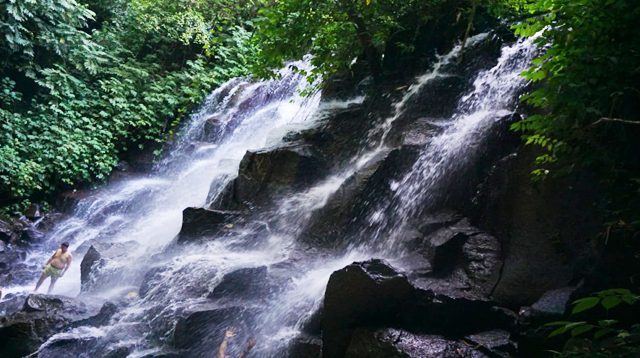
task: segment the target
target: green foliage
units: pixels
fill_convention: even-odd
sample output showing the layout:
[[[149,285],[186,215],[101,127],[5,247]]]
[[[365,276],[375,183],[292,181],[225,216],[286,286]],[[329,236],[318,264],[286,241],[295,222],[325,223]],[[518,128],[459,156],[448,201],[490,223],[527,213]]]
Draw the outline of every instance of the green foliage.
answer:
[[[239,2],[232,4],[216,0],[182,1],[160,0],[156,1],[136,0],[90,1],[87,7],[72,0],[56,1],[12,0],[0,6],[0,162],[0,197],[4,204],[42,197],[70,186],[105,178],[117,162],[120,154],[133,146],[164,139],[173,133],[175,124],[208,94],[212,88],[231,77],[246,75],[256,49],[249,42],[251,33],[244,20],[255,10],[253,2]],[[90,8],[95,8],[99,15],[97,20]]]
[[[544,31],[539,43],[547,49],[523,75],[538,85],[523,98],[524,102],[539,109],[539,113],[514,124],[511,128],[522,133],[527,143],[544,149],[537,161],[539,168],[533,174],[544,176],[549,173],[564,174],[579,168],[593,172],[608,191],[609,200],[605,205],[616,228],[624,227],[635,233],[640,225],[638,219],[640,211],[640,187],[637,180],[640,176],[640,167],[638,162],[640,126],[640,40],[634,33],[640,13],[640,2],[619,0],[530,0],[511,2],[525,18],[515,27],[516,35],[531,36],[540,31]]]
[[[545,325],[554,329],[548,337],[566,335],[570,337],[566,343],[563,352],[556,352],[557,356],[570,357],[587,357],[636,356],[640,351],[640,326],[623,327],[619,320],[607,318],[603,319],[594,318],[590,320],[574,321],[555,321]],[[640,300],[640,296],[627,289],[616,288],[599,292],[591,296],[580,299],[573,302],[572,315],[594,311],[599,307],[607,312],[621,305],[634,305]]]
[[[272,69],[281,67],[285,61],[300,58],[307,53],[313,54],[312,63],[315,67],[309,75],[310,82],[349,68],[355,58],[364,54],[374,77],[378,74],[382,54],[393,33],[407,29],[416,29],[436,14],[436,8],[444,3],[456,1],[436,0],[423,1],[413,0],[357,0],[321,1],[299,0],[272,1],[271,6],[261,9],[255,22],[257,29],[255,39],[259,45],[258,62],[253,71],[264,78],[272,75]],[[410,51],[410,46],[405,47]]]

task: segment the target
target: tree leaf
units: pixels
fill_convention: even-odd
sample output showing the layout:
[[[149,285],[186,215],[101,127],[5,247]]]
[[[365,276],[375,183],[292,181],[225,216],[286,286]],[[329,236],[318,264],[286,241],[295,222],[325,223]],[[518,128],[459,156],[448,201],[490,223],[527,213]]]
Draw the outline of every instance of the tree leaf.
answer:
[[[608,310],[617,306],[622,302],[622,300],[620,296],[608,296],[604,298],[603,298],[601,302],[602,306],[607,310]]]
[[[576,314],[585,311],[594,307],[599,303],[600,299],[597,297],[585,297],[587,298],[580,299],[575,301],[574,304],[575,305],[572,311],[572,314]]]

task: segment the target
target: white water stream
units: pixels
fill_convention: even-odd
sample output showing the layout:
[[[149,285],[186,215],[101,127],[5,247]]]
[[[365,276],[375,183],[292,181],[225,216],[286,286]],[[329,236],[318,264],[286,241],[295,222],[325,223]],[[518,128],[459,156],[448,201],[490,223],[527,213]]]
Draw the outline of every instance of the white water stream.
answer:
[[[328,112],[362,102],[363,98],[321,103],[319,93],[309,97],[299,97],[299,93],[309,86],[306,80],[288,70],[282,71],[280,80],[254,83],[240,79],[230,81],[215,91],[191,119],[175,149],[149,175],[125,180],[102,189],[80,202],[71,218],[58,225],[48,238],[47,251],[32,253],[26,260],[36,263],[45,261],[50,252],[63,241],[69,241],[73,250],[97,241],[123,243],[134,242],[126,256],[102,269],[121,273],[121,284],[103,288],[97,295],[99,299],[122,299],[129,291],[137,291],[140,277],[151,268],[160,267],[161,271],[152,281],[147,295],[126,306],[113,317],[110,325],[98,328],[81,327],[52,337],[49,342],[69,337],[98,337],[114,349],[120,346],[132,347],[129,356],[136,357],[159,351],[171,337],[177,314],[207,302],[207,294],[216,287],[225,274],[241,268],[292,263],[285,271],[288,277],[279,293],[267,299],[258,310],[254,335],[258,342],[255,352],[261,356],[275,355],[292,338],[298,334],[301,322],[318,306],[331,273],[354,261],[391,255],[391,249],[380,250],[380,246],[393,247],[393,233],[424,206],[442,173],[464,165],[466,155],[497,119],[512,111],[515,95],[525,82],[519,75],[535,52],[532,40],[525,40],[504,48],[496,66],[477,75],[471,92],[461,98],[455,115],[447,121],[444,129],[425,146],[419,159],[402,180],[394,185],[395,195],[391,198],[383,198],[368,220],[375,244],[353,245],[349,253],[328,257],[293,259],[296,236],[306,224],[314,210],[321,209],[346,180],[388,149],[386,140],[395,122],[406,110],[407,103],[430,81],[448,75],[441,70],[458,56],[460,47],[439,58],[431,70],[418,78],[394,107],[392,115],[379,123],[370,133],[368,146],[352,159],[349,166],[301,192],[280,200],[270,218],[275,224],[255,244],[253,233],[176,248],[174,252],[164,252],[180,230],[183,208],[201,207],[237,175],[239,162],[247,151],[279,146],[287,133],[313,127]],[[82,258],[77,256],[69,273],[60,281],[53,293],[74,296],[80,293],[80,262]],[[23,292],[34,288],[32,283],[6,288],[5,293]],[[213,123],[215,129],[206,139],[203,130]],[[398,214],[389,217],[382,214],[392,207]],[[470,38],[471,43],[484,40],[486,34]]]

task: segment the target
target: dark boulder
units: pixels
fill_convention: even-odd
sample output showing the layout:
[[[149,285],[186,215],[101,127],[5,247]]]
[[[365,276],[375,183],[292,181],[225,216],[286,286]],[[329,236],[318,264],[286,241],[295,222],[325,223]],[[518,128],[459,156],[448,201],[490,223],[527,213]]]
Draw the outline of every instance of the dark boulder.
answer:
[[[429,235],[433,233],[437,230],[442,228],[451,226],[460,221],[463,217],[459,214],[455,212],[449,211],[443,211],[445,212],[430,213],[426,215],[420,222],[418,230],[421,234],[425,235]]]
[[[323,357],[343,357],[355,327],[361,327],[381,325],[400,327],[415,331],[453,336],[459,336],[475,332],[501,328],[512,328],[515,319],[503,311],[495,308],[490,301],[474,298],[451,296],[414,286],[408,279],[381,260],[372,260],[355,263],[333,273],[330,278],[325,295],[322,325],[323,349]]]
[[[326,165],[324,159],[309,145],[295,145],[290,146],[253,152],[247,151],[240,164],[238,177],[227,186],[219,197],[214,200],[211,207],[226,210],[234,210],[240,208],[251,208],[257,206],[264,206],[270,204],[273,199],[292,190],[303,188],[322,178],[326,173]]]
[[[129,252],[138,248],[140,243],[134,241],[129,241],[125,242],[93,242],[82,259],[80,266],[81,270],[81,291],[85,292],[89,291],[93,291],[101,287],[109,287],[110,284],[118,282],[120,278],[118,270],[104,270],[104,267],[111,261],[117,261],[125,259]]]
[[[407,241],[407,247],[410,252],[422,255],[430,264],[431,271],[427,274],[416,277],[416,281],[421,287],[431,289],[437,292],[445,292],[449,295],[465,297],[489,297],[500,277],[501,259],[501,247],[499,241],[492,236],[470,225],[467,219],[463,219],[455,213],[441,213],[429,215],[418,231],[423,235]]]
[[[358,325],[372,324],[379,320],[395,318],[403,305],[411,301],[414,290],[405,277],[394,270],[384,262],[380,260],[372,260],[365,262],[355,263],[333,273],[329,280],[325,294],[324,303],[324,310],[322,322],[323,358],[342,357],[346,351],[353,329]]]
[[[35,350],[52,335],[65,329],[72,323],[95,315],[98,311],[98,306],[91,306],[77,300],[68,297],[60,296],[31,294],[26,298],[22,310],[11,315],[0,318],[0,355],[4,357],[15,357],[27,355]]]
[[[463,342],[449,339],[436,335],[414,334],[403,330],[395,329],[383,329],[375,330],[359,328],[355,330],[344,358],[358,358],[362,357],[375,358],[483,358],[487,356],[474,347]]]
[[[221,236],[227,234],[231,227],[232,229],[240,217],[239,213],[226,211],[203,209],[205,208],[187,208],[183,210],[183,220],[181,229],[177,239],[178,243],[182,243],[206,237]]]
[[[244,268],[233,271],[225,275],[220,282],[209,295],[208,297],[212,299],[228,299],[232,300],[243,299],[259,299],[264,297],[268,293],[267,274],[267,266],[259,266],[261,267]]]
[[[92,245],[84,256],[81,262],[81,283],[83,290],[88,289],[88,286],[92,280],[91,275],[93,270],[98,268],[99,262],[100,264],[101,255]]]
[[[578,291],[578,287],[564,287],[558,289],[547,291],[533,304],[529,307],[524,307],[520,309],[519,316],[519,335],[518,339],[521,355],[527,357],[535,357],[544,355],[546,351],[560,349],[564,343],[564,338],[560,336],[552,337],[548,336],[556,327],[548,327],[544,324],[554,321],[558,321],[567,320],[571,302],[575,299]]]

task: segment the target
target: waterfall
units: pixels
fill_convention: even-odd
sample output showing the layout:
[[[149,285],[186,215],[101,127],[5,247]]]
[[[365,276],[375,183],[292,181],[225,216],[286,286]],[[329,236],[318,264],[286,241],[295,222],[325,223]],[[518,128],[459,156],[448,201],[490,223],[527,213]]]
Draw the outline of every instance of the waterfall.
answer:
[[[472,160],[474,150],[497,120],[512,112],[517,94],[526,82],[519,75],[535,54],[534,37],[504,47],[496,65],[478,74],[470,91],[459,99],[456,112],[425,145],[413,167],[391,186],[393,195],[378,200],[369,214],[359,236],[352,239],[346,252],[316,253],[300,247],[296,240],[314,212],[324,207],[331,196],[350,178],[393,147],[387,138],[397,122],[408,110],[410,101],[430,82],[449,75],[446,69],[459,57],[460,45],[456,46],[447,54],[438,57],[433,67],[417,79],[393,107],[391,115],[373,125],[362,147],[347,165],[309,187],[277,200],[273,206],[251,216],[250,220],[260,225],[245,228],[236,235],[182,245],[173,242],[182,225],[182,211],[188,207],[205,207],[237,176],[240,162],[246,152],[281,146],[287,133],[313,128],[331,111],[361,104],[366,99],[359,97],[338,101],[320,102],[320,92],[307,97],[298,95],[314,86],[292,70],[283,69],[278,80],[255,82],[245,79],[231,80],[214,91],[184,127],[178,140],[150,174],[123,180],[105,187],[78,203],[72,217],[58,224],[48,237],[43,249],[31,253],[27,260],[37,267],[63,241],[69,241],[72,248],[79,252],[67,276],[59,282],[53,293],[74,296],[80,292],[80,259],[91,244],[102,242],[126,245],[128,251],[116,262],[111,262],[100,270],[113,273],[117,280],[107,282],[87,299],[120,301],[129,292],[138,290],[143,277],[149,285],[144,296],[123,304],[107,326],[97,328],[81,327],[53,336],[41,348],[67,338],[91,338],[99,341],[94,349],[102,354],[123,347],[130,349],[129,357],[139,357],[159,352],[171,343],[178,319],[197,309],[220,309],[206,297],[220,284],[226,275],[240,269],[268,267],[269,294],[244,303],[239,315],[249,315],[254,325],[249,334],[258,340],[253,354],[268,357],[280,357],[288,342],[298,334],[303,323],[319,306],[330,274],[354,261],[373,257],[394,258],[397,251],[397,236],[409,220],[429,208],[430,197],[436,193],[445,173],[455,172]],[[6,289],[6,293],[30,290],[34,282]],[[469,38],[469,47],[487,38],[487,33]],[[204,356],[216,350],[216,342],[209,342],[208,352],[199,352]],[[308,62],[299,62],[294,66],[308,69]],[[238,307],[226,302],[225,309]]]
[[[404,227],[409,221],[425,211],[433,208],[434,196],[439,194],[439,186],[444,185],[444,178],[451,178],[481,153],[476,152],[481,149],[480,144],[486,140],[487,134],[499,121],[514,113],[518,93],[524,86],[527,80],[520,74],[525,70],[538,52],[535,42],[539,35],[521,39],[512,45],[503,47],[497,63],[493,68],[480,72],[474,80],[472,90],[460,98],[454,115],[445,122],[440,133],[429,140],[421,150],[418,158],[411,169],[399,180],[391,183],[392,197],[380,202],[368,217],[368,226],[363,231],[363,239],[355,245],[364,245],[375,251],[382,248],[389,253],[397,249],[398,241],[396,235],[402,235]]]

